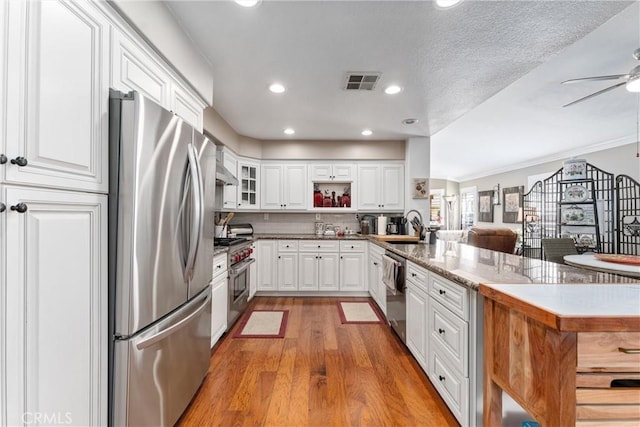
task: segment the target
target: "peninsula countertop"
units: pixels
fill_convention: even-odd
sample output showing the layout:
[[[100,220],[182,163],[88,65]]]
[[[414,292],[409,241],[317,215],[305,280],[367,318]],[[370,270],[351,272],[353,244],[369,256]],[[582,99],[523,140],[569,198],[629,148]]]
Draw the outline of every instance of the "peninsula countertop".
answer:
[[[609,273],[593,271],[556,263],[474,247],[466,244],[438,240],[434,246],[423,242],[406,244],[382,242],[366,235],[354,235],[341,237],[333,236],[317,236],[313,234],[255,234],[253,239],[343,239],[368,240],[450,280],[477,291],[481,283],[512,284],[640,284],[640,280]]]

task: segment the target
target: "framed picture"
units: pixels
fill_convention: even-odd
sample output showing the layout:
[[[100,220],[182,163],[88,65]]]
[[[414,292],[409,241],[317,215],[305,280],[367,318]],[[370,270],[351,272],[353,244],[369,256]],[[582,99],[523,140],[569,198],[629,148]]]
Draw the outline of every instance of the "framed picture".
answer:
[[[566,180],[574,180],[585,179],[587,178],[586,169],[587,162],[583,159],[572,159],[566,160],[563,164],[563,178]]]
[[[522,221],[517,217],[522,206],[524,187],[522,186],[518,186],[514,187],[503,188],[503,217],[502,219],[503,223],[517,223]]]
[[[428,197],[427,178],[413,178],[413,199],[425,199]]]
[[[493,205],[492,201],[493,195],[493,190],[483,191],[478,192],[478,218],[479,222],[493,222]]]

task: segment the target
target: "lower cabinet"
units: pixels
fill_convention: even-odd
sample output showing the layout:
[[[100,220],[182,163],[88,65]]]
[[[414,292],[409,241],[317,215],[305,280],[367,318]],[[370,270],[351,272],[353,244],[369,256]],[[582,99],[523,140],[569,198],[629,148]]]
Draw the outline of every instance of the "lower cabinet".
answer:
[[[367,291],[366,274],[366,241],[340,241],[340,280],[339,289],[342,291]]]
[[[277,259],[277,240],[257,240],[255,244],[256,268],[256,287],[257,291],[277,291],[277,267],[276,263]]]
[[[228,288],[227,253],[222,253],[214,257],[213,264],[212,297],[212,314],[211,337],[211,347],[214,346],[227,329],[228,301]]]
[[[77,425],[107,425],[107,357],[108,351],[107,250],[107,195],[0,185],[0,201],[7,209],[0,213],[0,346],[4,354],[0,356],[0,394],[7,406],[0,405],[0,425],[25,425],[33,423],[49,423],[56,422]]]
[[[369,243],[368,272],[368,276],[367,280],[369,293],[376,302],[381,311],[386,315],[386,287],[382,280],[382,254],[384,253],[384,249],[373,243]]]
[[[475,361],[473,370],[470,369],[470,354],[472,347],[469,343],[469,329],[470,309],[471,304],[469,290],[434,273],[430,273],[428,280],[429,284],[428,327],[428,359],[427,374],[438,392],[459,422],[463,425],[474,425],[474,420],[470,419],[471,371],[476,372]]]
[[[425,290],[422,289],[420,285],[410,280],[407,280],[406,299],[406,341],[407,346],[418,362],[426,372],[427,368],[427,354],[428,332],[427,322],[428,316],[428,308],[429,298]]]
[[[298,242],[290,240],[282,240],[277,242],[278,249],[277,264],[277,291],[298,291]]]
[[[298,289],[302,291],[337,291],[339,288],[339,257],[338,253],[323,252],[315,253],[311,253],[299,252],[299,285]]]

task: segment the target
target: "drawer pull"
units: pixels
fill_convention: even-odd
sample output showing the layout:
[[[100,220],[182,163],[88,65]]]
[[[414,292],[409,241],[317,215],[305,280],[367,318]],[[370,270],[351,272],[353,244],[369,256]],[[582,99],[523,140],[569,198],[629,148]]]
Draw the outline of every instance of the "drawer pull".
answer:
[[[439,375],[439,377],[438,377],[440,381],[445,381],[446,378],[443,376]]]
[[[416,277],[418,275],[415,273],[411,273],[412,278],[413,277]]]
[[[610,384],[611,388],[636,388],[640,387],[640,380],[638,379],[614,379],[616,380],[612,380]]]
[[[445,330],[441,328],[438,329],[439,334],[444,334],[445,332]]]
[[[627,348],[620,347],[619,346],[618,351],[626,354],[640,354],[640,348]]]
[[[440,289],[439,292],[440,295],[442,295],[446,294],[446,291],[442,289]]]

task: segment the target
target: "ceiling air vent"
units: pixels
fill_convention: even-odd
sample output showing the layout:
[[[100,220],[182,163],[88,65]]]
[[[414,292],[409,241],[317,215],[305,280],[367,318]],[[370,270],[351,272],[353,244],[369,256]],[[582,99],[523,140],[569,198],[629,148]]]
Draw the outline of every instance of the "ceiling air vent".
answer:
[[[380,77],[381,73],[375,72],[352,72],[347,74],[346,80],[345,84],[344,89],[349,90],[363,90],[370,91],[374,89]]]

